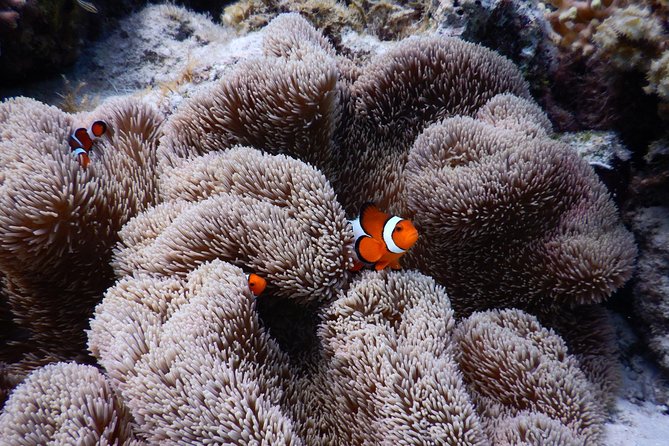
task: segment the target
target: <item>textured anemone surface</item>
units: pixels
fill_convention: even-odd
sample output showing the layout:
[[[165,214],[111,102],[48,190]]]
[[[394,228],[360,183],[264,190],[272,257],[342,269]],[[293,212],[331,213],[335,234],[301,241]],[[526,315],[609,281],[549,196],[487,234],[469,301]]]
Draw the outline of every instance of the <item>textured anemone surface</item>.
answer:
[[[103,291],[113,283],[113,271],[109,264],[113,246],[118,240],[117,232],[132,216],[152,204],[156,198],[155,155],[161,117],[149,106],[127,99],[112,101],[87,114],[71,115],[28,98],[14,98],[0,104],[0,271],[4,275],[5,300],[16,328],[6,339],[13,347],[0,353],[0,361],[15,363],[22,354],[31,354],[24,360],[27,369],[41,362],[36,359],[41,355],[47,361],[80,356],[85,342],[84,328],[95,304],[101,299]],[[75,126],[86,127],[96,119],[106,120],[110,134],[96,142],[91,157],[91,163],[85,171],[70,153],[68,138]]]
[[[540,314],[538,318],[542,324],[549,327],[562,337],[570,353],[578,362],[581,369],[590,382],[594,384],[593,390],[597,392],[597,400],[609,407],[614,406],[616,396],[620,393],[622,381],[621,367],[618,361],[619,352],[616,343],[616,335],[613,324],[607,310],[602,305],[587,305],[569,309],[565,308],[557,312]]]
[[[316,374],[306,379],[309,383],[298,386],[308,390],[303,405],[296,407],[296,418],[303,419],[315,412],[322,412],[317,422],[304,425],[306,444],[392,444],[479,445],[486,444],[485,436],[450,350],[450,341],[454,320],[445,290],[428,277],[416,272],[366,272],[352,282],[348,291],[323,310],[319,334],[323,348],[323,359]]]
[[[357,445],[370,444],[433,444],[484,445],[491,438],[500,438],[500,444],[540,444],[547,437],[566,444],[597,444],[603,408],[594,401],[592,388],[559,337],[539,325],[535,318],[516,310],[474,316],[456,326],[445,290],[432,279],[418,272],[366,272],[351,282],[350,288],[321,310],[318,337],[322,346],[318,360],[310,366],[292,365],[271,332],[258,317],[256,300],[248,289],[243,271],[218,259],[202,265],[184,277],[152,277],[141,275],[120,279],[97,308],[89,336],[90,347],[137,424],[136,435],[150,443],[177,442],[201,443],[208,441],[271,444]]]
[[[127,409],[115,394],[104,375],[94,367],[72,363],[55,363],[43,367],[31,373],[22,384],[18,386],[7,401],[4,411],[0,416],[0,436],[3,444],[24,445],[35,445],[53,444],[110,445],[114,444],[133,445],[143,444],[134,439],[131,426],[131,419]]]
[[[266,278],[276,295],[302,301],[323,301],[332,298],[347,279],[351,260],[352,233],[333,191],[323,174],[303,162],[283,156],[267,155],[253,149],[238,147],[225,152],[211,153],[166,170],[160,179],[164,203],[140,215],[121,231],[121,241],[115,261],[117,274],[144,273],[156,275],[184,275],[205,261],[220,258],[243,267]]]
[[[579,440],[577,444],[598,444],[601,440],[601,425],[604,415],[603,407],[597,400],[597,393],[578,366],[578,362],[568,354],[566,346],[561,338],[553,332],[541,326],[536,318],[519,310],[493,310],[483,313],[476,313],[459,323],[454,332],[456,356],[467,383],[480,410],[485,412],[486,429],[493,437],[500,435],[497,431],[508,431],[505,419],[516,417],[524,411],[540,413],[564,425]],[[564,435],[563,429],[554,427],[555,422],[545,423],[545,416],[541,419],[525,420],[532,430],[539,431],[547,430],[554,436]],[[513,435],[520,438],[518,431]]]
[[[476,309],[512,306],[541,310],[602,301],[629,276],[635,249],[606,192],[589,166],[551,137],[551,124],[531,98],[520,73],[508,60],[483,47],[444,37],[420,37],[389,45],[385,53],[358,59],[338,50],[297,15],[277,19],[267,30],[264,57],[238,66],[207,91],[186,99],[169,119],[157,150],[159,116],[129,100],[104,106],[89,115],[72,116],[20,98],[0,105],[0,176],[0,302],[9,302],[0,314],[2,336],[20,338],[26,330],[38,332],[42,343],[36,352],[7,349],[32,367],[73,353],[53,347],[69,342],[75,352],[92,306],[117,275],[97,309],[88,334],[89,347],[132,419],[135,436],[150,443],[324,444],[597,444],[613,374],[606,365],[606,333],[597,317],[581,331],[543,315],[545,323],[578,334],[565,341],[519,309],[474,314],[456,326],[451,305],[461,318]],[[366,200],[414,221],[421,236],[405,262],[419,270],[351,273],[353,232],[346,220]],[[94,119],[106,119],[114,131],[95,145],[91,167],[83,172],[71,157],[66,142],[72,128]],[[253,271],[268,279],[267,290],[255,299],[245,277]],[[13,386],[23,377],[16,369],[0,364],[0,386]],[[59,404],[49,419],[71,412]],[[30,160],[17,142],[29,141]],[[15,417],[21,409],[12,404],[5,415]],[[46,402],[54,399],[49,392],[37,391]],[[307,350],[294,355],[285,345]]]
[[[510,93],[523,97],[529,97],[528,87],[517,68],[507,59],[486,48],[456,39],[440,37],[415,37],[400,42],[387,52],[375,57],[363,68],[362,73],[349,88],[346,106],[348,114],[342,126],[346,130],[340,133],[340,165],[344,166],[341,181],[336,188],[348,211],[355,212],[366,201],[373,201],[383,208],[404,212],[408,211],[404,205],[404,166],[413,141],[423,128],[446,117],[457,115],[471,115],[496,94]]]
[[[623,228],[607,192],[590,167],[567,148],[549,138],[553,130],[543,111],[530,99],[527,85],[513,63],[486,48],[454,39],[433,36],[407,39],[365,62],[357,62],[359,74],[351,77],[343,58],[304,19],[291,14],[268,25],[264,58],[236,71],[207,95],[190,99],[170,122],[160,151],[162,166],[176,166],[185,158],[207,152],[226,150],[237,141],[276,153],[285,153],[315,164],[328,176],[345,210],[352,216],[362,203],[370,201],[391,212],[413,217],[422,235],[414,253],[415,265],[448,286],[456,309],[476,310],[504,305],[533,308],[601,302],[630,277],[636,250],[631,235]],[[253,99],[235,96],[242,105],[233,106],[230,98],[245,90],[277,93],[256,95]],[[253,121],[243,125],[227,125],[235,114]],[[289,64],[291,68],[283,71],[270,68],[276,64]],[[325,69],[329,80],[322,82]],[[239,136],[249,131],[254,137]]]
[[[261,327],[254,309],[254,297],[248,288],[243,270],[218,260],[201,266],[184,278],[157,278],[141,277],[123,279],[108,291],[104,300],[96,309],[95,318],[91,324],[89,347],[106,370],[137,423],[137,434],[151,442],[226,443],[285,445],[303,444],[293,432],[292,422],[281,411],[279,406],[288,369],[286,358],[275,343]]]
[[[416,139],[407,164],[407,192],[409,205],[422,236],[413,254],[416,264],[448,286],[455,308],[459,311],[505,306],[519,306],[535,310],[569,305],[601,302],[630,277],[636,252],[633,237],[621,224],[615,207],[604,185],[599,181],[591,167],[572,150],[548,137],[548,122],[532,103],[506,95],[494,98],[479,110],[479,119],[455,117],[430,126]]]
[[[266,47],[267,57],[242,64],[230,75],[189,101],[175,113],[168,122],[159,152],[161,165],[173,166],[182,158],[228,148],[238,144],[251,146],[273,153],[282,153],[298,157],[319,167],[324,168],[331,158],[331,141],[339,114],[339,96],[336,89],[337,81],[336,62],[330,55],[333,51],[311,26],[304,25],[300,27],[292,27],[294,34],[283,31],[277,26],[278,33],[269,32]],[[300,46],[289,47],[298,41]]]

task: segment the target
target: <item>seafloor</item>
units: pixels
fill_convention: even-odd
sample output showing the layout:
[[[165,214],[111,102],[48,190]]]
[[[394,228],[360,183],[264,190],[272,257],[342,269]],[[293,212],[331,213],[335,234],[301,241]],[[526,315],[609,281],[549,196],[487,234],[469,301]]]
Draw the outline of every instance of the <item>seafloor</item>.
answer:
[[[0,1],[0,225],[0,444],[160,444],[667,445],[669,432],[669,6],[664,0],[624,1],[449,0],[428,2],[244,1],[228,4],[205,2],[148,6],[135,2],[87,2]],[[362,249],[348,221],[368,202],[414,223],[420,237],[399,260],[402,269],[385,268],[378,259],[358,270],[353,266]],[[88,147],[67,144],[75,130],[101,120],[108,130]],[[247,285],[249,272],[267,279],[267,288],[257,297]],[[363,236],[391,246],[378,227]]]

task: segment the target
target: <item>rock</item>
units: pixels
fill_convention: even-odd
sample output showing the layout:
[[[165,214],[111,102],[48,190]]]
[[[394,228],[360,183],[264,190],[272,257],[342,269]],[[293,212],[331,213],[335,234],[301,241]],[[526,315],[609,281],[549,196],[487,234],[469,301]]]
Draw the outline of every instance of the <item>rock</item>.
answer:
[[[12,8],[20,11],[20,17],[16,17],[15,25],[0,37],[0,82],[7,83],[54,73],[76,60],[82,38],[86,12],[76,6],[75,2],[64,0],[42,1],[30,0],[20,8]]]
[[[70,0],[0,0],[0,84],[7,85],[21,83],[31,80],[42,79],[61,72],[76,61],[84,44],[89,40],[93,40],[133,9],[146,3],[146,0],[92,0],[86,3],[93,5],[93,9],[85,9],[80,1]]]
[[[539,91],[556,68],[558,51],[556,46],[550,38],[550,26],[537,0],[444,0],[439,3],[433,15],[433,20],[439,33],[459,37],[491,48],[511,59],[517,64],[535,91]]]
[[[28,95],[50,104],[56,104],[66,111],[71,112],[94,108],[96,104],[111,96],[134,94],[142,94],[146,101],[155,104],[164,112],[171,112],[178,106],[182,99],[194,93],[205,85],[221,78],[236,62],[261,55],[262,33],[254,32],[240,37],[230,28],[214,23],[210,17],[173,5],[151,5],[124,18],[115,29],[102,39],[87,46],[73,67],[64,73],[65,80],[60,78],[31,84],[29,89],[11,88],[0,91],[0,96]]]
[[[645,163],[634,172],[630,183],[629,194],[625,207],[624,218],[634,233],[639,247],[639,255],[636,276],[633,289],[633,305],[635,314],[639,321],[635,324],[648,340],[649,347],[656,356],[660,366],[669,374],[669,139],[664,138],[651,143],[644,159]]]
[[[581,132],[568,132],[560,134],[559,139],[573,148],[593,167],[600,178],[607,186],[616,201],[620,198],[622,192],[627,189],[630,171],[630,161],[633,153],[624,145],[619,137],[615,132],[595,131],[583,131]]]
[[[619,137],[615,132],[596,131],[585,131],[581,132],[575,132],[565,133],[560,136],[560,140],[570,145],[586,160],[593,166],[609,170],[615,170],[616,166],[629,161],[632,157],[632,153],[623,144]]]
[[[637,208],[631,221],[632,229],[637,237],[640,253],[637,266],[636,283],[634,287],[634,308],[638,316],[643,322],[638,326],[648,338],[650,348],[657,356],[660,366],[669,372],[669,207],[663,206]]]

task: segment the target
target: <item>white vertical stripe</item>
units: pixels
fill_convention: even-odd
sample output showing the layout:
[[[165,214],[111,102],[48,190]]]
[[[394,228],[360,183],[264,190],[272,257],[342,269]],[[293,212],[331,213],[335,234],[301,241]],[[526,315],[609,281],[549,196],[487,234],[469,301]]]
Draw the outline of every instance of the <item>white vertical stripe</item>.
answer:
[[[72,152],[74,157],[78,157],[78,155],[82,154],[86,154],[87,152],[82,148],[77,148]]]
[[[352,227],[354,235],[354,243],[359,238],[364,235],[367,235],[362,227],[360,222],[360,218],[359,217],[354,220],[350,220]]]
[[[393,232],[397,224],[404,219],[397,216],[392,216],[385,224],[383,230],[383,239],[386,245],[387,249],[391,252],[398,254],[406,252],[405,250],[397,246],[394,241],[392,237]]]

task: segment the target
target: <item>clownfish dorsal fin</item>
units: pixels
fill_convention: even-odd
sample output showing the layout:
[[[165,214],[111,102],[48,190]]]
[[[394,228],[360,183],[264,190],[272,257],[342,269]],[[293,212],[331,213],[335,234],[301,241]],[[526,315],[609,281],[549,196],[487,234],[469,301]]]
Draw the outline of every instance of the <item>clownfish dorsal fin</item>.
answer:
[[[101,120],[97,120],[90,125],[91,133],[96,137],[101,137],[107,130],[107,124],[103,121]]]
[[[389,216],[385,213],[381,211],[372,203],[366,203],[361,207],[359,219],[361,226],[365,233],[381,241],[383,234],[383,229],[385,222]]]
[[[361,261],[367,263],[375,263],[386,253],[386,247],[382,242],[370,236],[362,236],[356,241],[355,248],[356,254]]]

